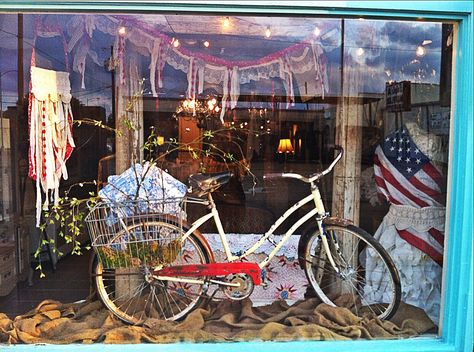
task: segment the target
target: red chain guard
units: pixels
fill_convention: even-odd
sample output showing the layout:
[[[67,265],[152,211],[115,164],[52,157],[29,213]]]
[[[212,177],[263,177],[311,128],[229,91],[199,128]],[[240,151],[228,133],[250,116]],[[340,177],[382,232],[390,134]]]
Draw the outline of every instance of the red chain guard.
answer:
[[[226,276],[232,274],[241,274],[243,273],[248,275],[252,278],[254,285],[261,285],[261,269],[257,263],[243,262],[233,262],[231,263],[220,263],[200,264],[178,265],[166,267],[160,270],[154,271],[153,275],[159,276],[180,277],[191,277],[208,276],[212,277],[221,276]]]

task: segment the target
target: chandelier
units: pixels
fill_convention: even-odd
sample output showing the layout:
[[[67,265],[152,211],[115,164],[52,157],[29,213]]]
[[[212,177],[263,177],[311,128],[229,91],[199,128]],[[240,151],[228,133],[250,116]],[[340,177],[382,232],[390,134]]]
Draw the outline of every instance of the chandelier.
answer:
[[[217,99],[213,96],[209,96],[204,99],[186,99],[180,102],[173,116],[175,119],[182,118],[192,118],[196,119],[198,127],[202,129],[213,129],[212,126],[216,123],[216,119],[220,124],[219,115],[221,109],[218,104]]]

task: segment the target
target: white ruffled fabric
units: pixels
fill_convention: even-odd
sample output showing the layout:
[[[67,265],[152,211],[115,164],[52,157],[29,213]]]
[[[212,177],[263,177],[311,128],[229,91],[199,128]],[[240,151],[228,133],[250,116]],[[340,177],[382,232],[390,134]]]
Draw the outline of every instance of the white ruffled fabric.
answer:
[[[430,207],[418,209],[408,206],[391,205],[390,209],[374,236],[389,253],[397,268],[400,276],[402,288],[402,301],[422,308],[435,323],[439,323],[441,292],[442,268],[423,252],[411,245],[398,235],[397,230],[413,230],[421,233],[434,228],[444,233],[445,209],[440,207]],[[375,260],[369,256],[366,263],[367,275],[367,288],[364,295],[369,302],[379,301],[382,296],[388,294],[390,288],[386,286],[385,291],[379,289],[380,283],[380,276],[388,275],[386,272],[381,274],[382,268],[381,262]]]

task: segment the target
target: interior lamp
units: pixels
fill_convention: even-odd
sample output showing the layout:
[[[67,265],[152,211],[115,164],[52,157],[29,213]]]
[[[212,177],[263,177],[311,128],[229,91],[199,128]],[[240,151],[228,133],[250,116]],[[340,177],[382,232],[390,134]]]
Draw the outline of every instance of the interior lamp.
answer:
[[[294,149],[289,138],[282,138],[281,140],[280,138],[279,144],[277,150],[278,153],[294,153]]]

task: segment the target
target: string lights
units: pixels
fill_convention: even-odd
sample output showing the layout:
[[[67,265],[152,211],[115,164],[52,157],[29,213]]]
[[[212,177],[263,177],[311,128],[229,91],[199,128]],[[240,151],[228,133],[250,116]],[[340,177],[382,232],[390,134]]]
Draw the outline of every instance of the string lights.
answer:
[[[421,57],[425,56],[426,54],[426,48],[423,46],[418,46],[415,53],[416,53],[416,56]]]
[[[223,27],[225,28],[229,28],[230,26],[230,21],[229,17],[225,17],[223,21]]]
[[[321,32],[320,28],[316,26],[313,31],[313,35],[316,37],[319,37],[321,33]]]
[[[271,32],[270,27],[267,27],[265,31],[265,36],[266,38],[270,38],[272,33]]]
[[[126,27],[122,26],[120,28],[119,26],[118,33],[119,35],[124,36],[126,33],[127,32]]]
[[[359,47],[356,51],[356,55],[358,56],[362,56],[364,53],[365,52],[363,48]]]

